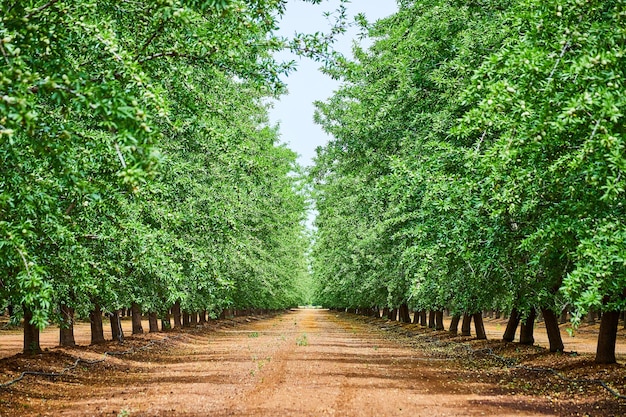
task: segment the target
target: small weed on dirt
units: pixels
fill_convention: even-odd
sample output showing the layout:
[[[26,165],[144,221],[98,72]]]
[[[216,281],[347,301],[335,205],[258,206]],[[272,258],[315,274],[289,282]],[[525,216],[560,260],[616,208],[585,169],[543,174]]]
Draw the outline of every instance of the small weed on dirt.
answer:
[[[308,346],[308,338],[305,332],[302,335],[297,338],[296,343],[299,346]]]

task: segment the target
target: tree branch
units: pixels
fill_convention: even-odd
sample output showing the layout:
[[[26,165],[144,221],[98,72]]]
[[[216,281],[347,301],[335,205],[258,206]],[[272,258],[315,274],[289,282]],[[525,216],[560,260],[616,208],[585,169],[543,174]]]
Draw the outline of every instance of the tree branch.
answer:
[[[570,44],[569,39],[564,45],[561,51],[560,55],[555,64],[548,78],[548,81],[551,82],[554,74],[559,64],[565,53],[569,48]]]
[[[68,207],[65,212],[65,215],[69,215],[74,208],[75,208],[76,204],[76,203],[74,200]]]
[[[142,63],[159,58],[166,57],[175,57],[188,58],[199,61],[205,59],[205,57],[192,55],[188,54],[180,53],[176,51],[168,51],[156,53],[140,59],[136,62]]]
[[[11,63],[10,62],[7,54],[3,46],[2,47],[2,43],[0,43],[0,51],[1,51],[4,58],[8,66],[11,67]]]
[[[60,0],[50,0],[49,2],[43,5],[31,12],[26,15],[25,18],[28,19],[32,17],[36,14],[50,7],[59,1]]]
[[[162,21],[158,28],[155,31],[149,39],[148,39],[137,53],[134,61],[138,61],[140,56],[154,40],[163,30],[165,26],[165,24],[171,19],[167,19],[167,20]]]
[[[20,2],[19,1],[15,1],[10,7],[7,8],[4,14],[5,18],[15,6],[16,5]]]

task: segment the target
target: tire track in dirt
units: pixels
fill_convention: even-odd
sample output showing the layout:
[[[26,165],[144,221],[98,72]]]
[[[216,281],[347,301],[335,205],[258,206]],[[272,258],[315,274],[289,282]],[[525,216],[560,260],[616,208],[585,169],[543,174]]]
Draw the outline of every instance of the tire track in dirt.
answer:
[[[253,388],[231,403],[231,415],[256,416],[451,416],[496,415],[500,416],[553,415],[545,404],[546,412],[537,412],[537,398],[532,400],[534,412],[525,411],[525,397],[519,396],[513,401],[506,395],[485,394],[489,387],[451,380],[450,375],[453,371],[442,369],[440,363],[431,362],[409,347],[386,339],[385,335],[354,322],[348,322],[329,312],[317,310],[300,310],[281,320],[278,331],[287,336],[269,364],[258,375]],[[306,335],[306,343],[296,343]]]

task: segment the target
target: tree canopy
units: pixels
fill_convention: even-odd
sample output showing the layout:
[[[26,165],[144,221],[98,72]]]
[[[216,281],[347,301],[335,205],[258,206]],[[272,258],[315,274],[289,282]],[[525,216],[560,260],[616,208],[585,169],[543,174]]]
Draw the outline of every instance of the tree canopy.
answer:
[[[226,308],[281,308],[297,304],[302,299],[301,280],[307,274],[305,255],[308,245],[304,226],[306,202],[295,154],[280,143],[279,132],[267,120],[267,101],[285,91],[280,76],[293,70],[293,63],[275,61],[274,51],[307,47],[307,54],[324,53],[332,37],[299,35],[290,40],[274,35],[286,2],[275,0],[196,1],[176,0],[144,2],[94,1],[2,1],[0,9],[0,154],[0,256],[3,274],[0,283],[0,302],[21,307],[39,328],[57,319],[59,305],[68,305],[85,315],[95,307],[111,311],[136,303],[149,312],[166,312],[175,301],[188,311],[207,310],[216,314]]]
[[[530,316],[535,308],[558,313],[568,305],[576,322],[590,309],[617,313],[626,307],[624,248],[624,114],[624,13],[626,5],[623,1],[538,1],[534,0],[466,2],[450,0],[399,1],[399,12],[367,27],[373,46],[354,49],[354,58],[338,58],[327,71],[343,83],[331,99],[317,104],[317,120],[334,139],[319,151],[312,173],[319,212],[313,262],[319,300],[327,305],[348,308],[374,306],[396,308],[405,303],[417,310],[449,309],[454,313],[472,314],[486,309],[515,310]]]

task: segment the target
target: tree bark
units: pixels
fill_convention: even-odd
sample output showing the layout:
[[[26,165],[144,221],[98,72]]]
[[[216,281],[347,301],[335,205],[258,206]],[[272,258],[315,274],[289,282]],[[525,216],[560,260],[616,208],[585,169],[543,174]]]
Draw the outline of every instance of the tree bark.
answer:
[[[435,330],[440,331],[445,330],[445,327],[443,321],[443,317],[444,313],[443,310],[440,310],[435,312]]]
[[[474,323],[476,334],[476,338],[482,340],[488,339],[485,331],[482,313],[474,313],[473,316]]]
[[[545,324],[550,346],[550,352],[563,352],[564,348],[557,317],[556,313],[550,309],[543,308],[541,309]]]
[[[163,331],[170,330],[172,327],[171,321],[169,313],[166,313],[161,319],[161,331]]]
[[[454,314],[452,317],[449,329],[449,332],[455,335],[458,333],[458,328],[461,316],[460,314]]]
[[[120,310],[116,310],[111,312],[109,316],[112,334],[112,340],[120,342],[120,343],[124,341],[124,335],[121,323],[120,314]]]
[[[435,311],[431,310],[429,310],[428,315],[428,327],[434,329],[435,327]]]
[[[507,342],[514,342],[516,332],[521,318],[520,314],[516,308],[513,308],[509,317],[508,323],[503,336],[503,340]]]
[[[189,327],[190,325],[190,314],[184,311],[182,313],[182,326],[185,327]]]
[[[143,329],[141,319],[142,321],[141,307],[136,303],[132,303],[131,309],[132,319],[132,335],[139,334],[143,334]]]
[[[190,314],[190,324],[193,328],[194,327],[197,325],[198,321],[198,317],[197,313],[193,312],[191,313]]]
[[[596,352],[595,362],[599,364],[609,364],[616,363],[615,348],[619,318],[619,311],[612,311],[610,312],[605,312],[602,314]]]
[[[471,336],[471,322],[472,316],[464,313],[463,316],[462,324],[461,329],[461,335],[464,336]]]
[[[177,328],[181,328],[182,327],[181,314],[180,301],[176,301],[172,307],[172,313],[174,322],[174,326]]]
[[[397,320],[398,313],[398,309],[394,308],[390,308],[389,311],[388,316],[388,320],[395,321]]]
[[[535,340],[534,339],[534,327],[536,316],[536,310],[533,308],[531,308],[530,312],[526,320],[527,321],[522,322],[520,332],[520,344],[529,345],[533,345]]]
[[[403,303],[400,307],[399,312],[399,317],[401,322],[406,323],[411,323],[411,319],[409,309],[407,304]]]
[[[421,310],[419,314],[420,314],[420,325],[426,327],[427,325],[427,314],[426,310]]]
[[[199,324],[203,325],[207,323],[207,312],[206,310],[202,310],[199,314]]]
[[[418,311],[415,311],[413,314],[413,321],[411,321],[415,324],[418,324],[419,322],[419,315],[420,315]]]
[[[40,332],[38,327],[30,323],[33,317],[31,310],[24,306],[23,308],[24,314],[24,329],[23,336],[24,334],[23,354],[34,354],[41,353],[40,340]]]
[[[595,317],[596,319],[596,312],[592,309],[590,309],[587,316],[587,324],[592,325],[594,325],[596,322]]]
[[[151,312],[148,314],[149,326],[149,331],[150,333],[154,333],[159,332],[158,321],[158,316],[156,312]]]
[[[95,304],[93,310],[91,310],[89,314],[91,329],[91,345],[95,344],[104,343],[105,341],[103,330],[102,313],[99,305]]]
[[[389,315],[389,309],[388,307],[384,307],[382,313],[382,318],[387,318]]]
[[[61,322],[59,327],[60,331],[60,346],[65,346],[72,347],[76,345],[74,335],[74,309],[64,304],[60,305],[61,318]]]

